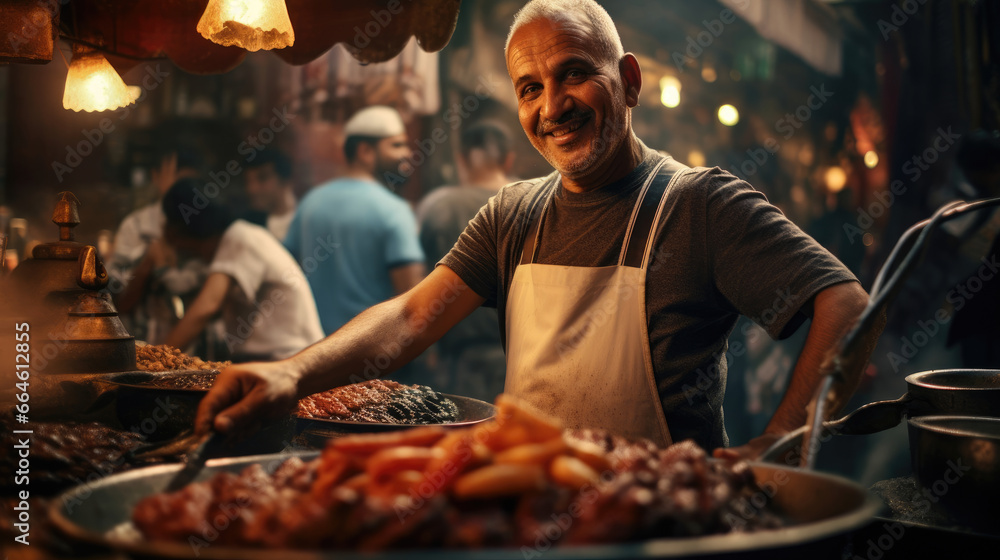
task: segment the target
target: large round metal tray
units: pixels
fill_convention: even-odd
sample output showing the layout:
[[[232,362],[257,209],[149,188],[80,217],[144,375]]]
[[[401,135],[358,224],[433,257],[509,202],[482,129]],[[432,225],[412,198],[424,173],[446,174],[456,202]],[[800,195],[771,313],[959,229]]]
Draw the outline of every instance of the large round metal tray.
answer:
[[[458,409],[458,421],[439,424],[418,424],[384,423],[350,421],[330,419],[319,419],[294,415],[297,420],[297,427],[299,431],[314,433],[328,432],[335,434],[392,431],[430,425],[438,425],[452,428],[465,427],[483,422],[492,418],[496,415],[496,409],[491,403],[468,397],[441,393],[441,395],[453,401]]]
[[[553,548],[539,554],[541,558],[563,560],[571,558],[672,558],[692,556],[757,553],[766,555],[842,535],[867,523],[882,505],[856,484],[834,476],[755,462],[752,467],[759,482],[782,481],[773,494],[772,503],[790,523],[782,529],[691,538],[662,539],[616,545]],[[370,559],[373,555],[340,551],[305,551],[213,546],[194,550],[186,543],[144,541],[130,521],[132,509],[141,499],[163,490],[182,465],[161,465],[114,475],[91,484],[69,490],[55,499],[50,507],[51,518],[56,527],[71,538],[126,552],[136,556],[159,558],[198,558],[212,560],[271,560]],[[447,560],[474,557],[484,560],[523,560],[526,556],[521,549],[489,549],[472,552],[465,550],[406,550],[383,553],[380,558],[399,560]],[[209,461],[197,480],[205,480],[220,472],[239,472],[248,465],[260,464],[270,473],[292,454],[279,454]],[[296,454],[305,461],[318,456],[315,452]]]
[[[208,389],[173,387],[164,387],[151,385],[150,382],[160,379],[165,379],[202,374],[219,374],[219,370],[210,369],[208,370],[171,370],[156,372],[137,370],[103,375],[99,381],[123,387],[142,390],[173,391],[192,393],[207,393]]]

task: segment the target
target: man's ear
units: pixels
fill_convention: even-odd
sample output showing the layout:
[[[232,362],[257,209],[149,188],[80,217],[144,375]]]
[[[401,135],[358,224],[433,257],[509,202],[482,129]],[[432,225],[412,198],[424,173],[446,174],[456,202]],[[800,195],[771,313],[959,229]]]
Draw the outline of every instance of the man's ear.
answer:
[[[639,101],[639,94],[641,90],[642,82],[641,71],[636,57],[631,53],[626,53],[622,58],[619,64],[620,73],[623,80],[627,106],[631,108],[637,106]]]
[[[366,141],[362,141],[357,145],[356,161],[366,166],[373,165],[376,160],[376,146]]]

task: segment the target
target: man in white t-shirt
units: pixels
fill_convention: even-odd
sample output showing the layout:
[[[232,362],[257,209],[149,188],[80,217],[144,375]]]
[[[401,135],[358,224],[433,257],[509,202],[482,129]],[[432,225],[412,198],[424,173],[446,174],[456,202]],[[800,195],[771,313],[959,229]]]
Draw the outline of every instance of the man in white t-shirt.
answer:
[[[178,181],[163,198],[163,211],[166,218],[164,240],[179,252],[196,255],[210,263],[206,282],[183,318],[168,335],[166,343],[184,349],[204,328],[211,319],[221,313],[225,324],[225,341],[234,361],[271,360],[287,357],[324,337],[309,283],[294,259],[268,230],[242,220],[233,220],[228,208],[204,195],[206,181],[191,178]]]
[[[193,148],[183,146],[170,149],[160,157],[158,167],[152,170],[152,183],[156,190],[157,200],[130,213],[120,224],[115,235],[112,254],[106,255],[108,272],[112,280],[110,286],[118,311],[131,334],[151,344],[161,344],[172,327],[177,321],[175,297],[185,302],[205,279],[205,263],[196,258],[179,260],[172,250],[162,242],[165,219],[160,199],[175,181],[181,178],[197,176],[202,165],[200,154]]]

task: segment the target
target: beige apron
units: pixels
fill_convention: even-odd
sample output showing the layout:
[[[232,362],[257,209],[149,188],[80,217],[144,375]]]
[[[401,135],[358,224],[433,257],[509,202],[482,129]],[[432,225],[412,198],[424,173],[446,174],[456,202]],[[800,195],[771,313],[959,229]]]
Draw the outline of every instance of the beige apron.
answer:
[[[626,437],[645,437],[664,447],[672,442],[654,378],[646,321],[645,278],[654,235],[668,192],[685,167],[672,160],[660,163],[643,186],[629,223],[617,266],[575,267],[534,263],[540,221],[554,195],[546,195],[542,212],[533,212],[520,262],[515,271],[506,306],[507,366],[505,391],[561,419],[568,428],[602,428]]]

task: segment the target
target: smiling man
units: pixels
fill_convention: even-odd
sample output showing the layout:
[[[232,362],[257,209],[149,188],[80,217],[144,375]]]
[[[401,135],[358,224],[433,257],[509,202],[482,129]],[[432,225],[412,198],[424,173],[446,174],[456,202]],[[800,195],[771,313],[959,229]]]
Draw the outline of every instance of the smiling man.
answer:
[[[298,396],[394,370],[439,338],[452,325],[483,303],[497,308],[508,356],[505,390],[561,418],[567,426],[603,428],[625,436],[648,438],[663,446],[688,437],[719,454],[751,456],[806,419],[805,407],[827,368],[831,350],[865,307],[868,297],[848,270],[746,183],[719,169],[689,168],[646,147],[631,131],[631,108],[637,105],[643,79],[636,57],[625,52],[610,16],[592,0],[535,0],[516,14],[505,55],[518,102],[518,118],[528,138],[556,171],[547,177],[507,185],[483,208],[429,277],[404,295],[373,308],[319,344],[284,362],[228,369],[202,404],[198,427],[225,431],[244,426],[260,411],[289,407]],[[774,338],[787,336],[812,315],[808,338],[786,395],[765,434],[740,449],[728,451],[721,406],[725,385],[727,338],[741,313],[757,320]],[[868,354],[851,357],[832,410],[846,403]],[[407,341],[387,351],[395,340]]]

